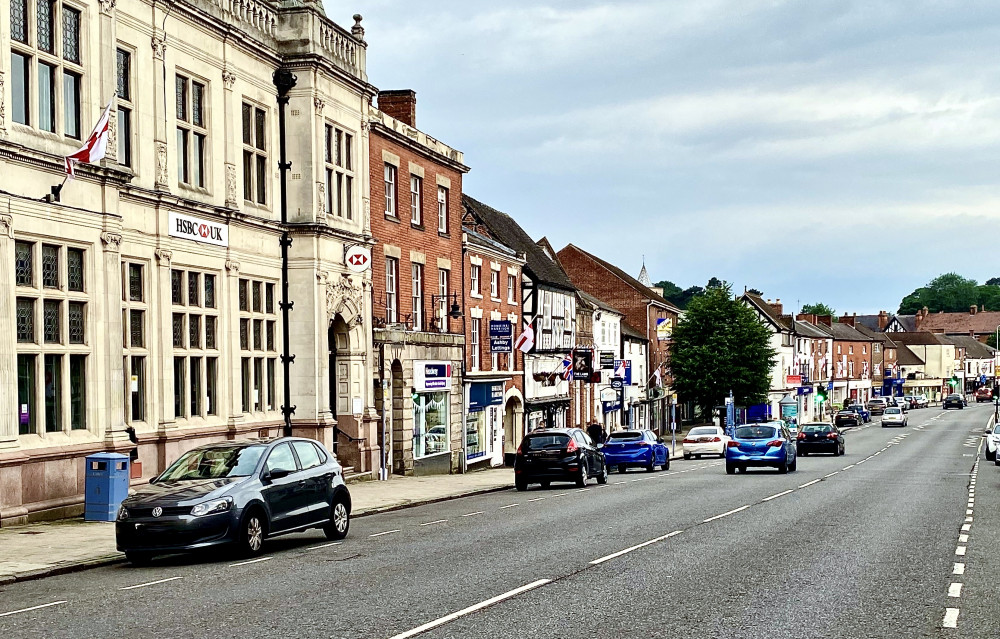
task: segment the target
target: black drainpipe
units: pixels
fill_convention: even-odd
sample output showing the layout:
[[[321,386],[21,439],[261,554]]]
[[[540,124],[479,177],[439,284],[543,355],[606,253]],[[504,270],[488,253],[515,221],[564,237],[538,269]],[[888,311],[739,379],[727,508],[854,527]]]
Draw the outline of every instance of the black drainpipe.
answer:
[[[291,416],[295,411],[295,406],[291,406],[290,375],[290,366],[295,356],[290,353],[289,313],[294,303],[289,301],[288,262],[288,249],[292,243],[287,224],[287,174],[291,166],[286,157],[286,142],[285,109],[289,101],[288,93],[296,85],[297,77],[285,68],[278,68],[273,75],[273,82],[277,90],[279,137],[280,204],[282,231],[280,243],[282,276],[280,309],[282,313],[282,344],[283,386],[284,398],[282,409],[284,424],[284,436],[292,436]]]

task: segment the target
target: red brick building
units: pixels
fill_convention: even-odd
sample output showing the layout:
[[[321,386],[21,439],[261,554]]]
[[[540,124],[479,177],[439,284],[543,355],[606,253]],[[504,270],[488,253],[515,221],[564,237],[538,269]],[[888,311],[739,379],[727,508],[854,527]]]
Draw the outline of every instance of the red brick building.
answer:
[[[380,415],[379,443],[394,474],[455,473],[464,467],[463,411],[464,395],[461,378],[465,342],[463,320],[468,318],[462,306],[463,289],[461,208],[462,178],[469,169],[463,163],[463,154],[415,129],[416,95],[411,91],[384,91],[379,94],[379,109],[370,115],[369,155],[371,228],[376,242],[372,256],[373,338],[377,377],[374,381],[376,405]]]
[[[506,457],[513,457],[524,433],[524,403],[523,354],[513,348],[513,338],[519,332],[521,316],[521,269],[525,262],[523,254],[469,227],[463,229],[464,306],[466,317],[465,421],[465,453],[468,466],[495,466],[503,464]],[[491,352],[490,323],[502,322],[511,336],[501,345],[510,347],[508,352]]]

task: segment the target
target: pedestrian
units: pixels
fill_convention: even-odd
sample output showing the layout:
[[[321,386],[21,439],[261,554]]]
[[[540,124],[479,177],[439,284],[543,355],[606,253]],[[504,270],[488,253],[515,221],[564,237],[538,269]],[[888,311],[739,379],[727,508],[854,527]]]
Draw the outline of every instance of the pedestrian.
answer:
[[[606,427],[602,426],[601,429],[601,436],[600,443],[603,444],[607,442],[608,434]]]
[[[602,430],[599,424],[595,422],[590,424],[587,428],[587,432],[591,440],[596,443],[603,443],[603,440],[601,440],[601,434]]]

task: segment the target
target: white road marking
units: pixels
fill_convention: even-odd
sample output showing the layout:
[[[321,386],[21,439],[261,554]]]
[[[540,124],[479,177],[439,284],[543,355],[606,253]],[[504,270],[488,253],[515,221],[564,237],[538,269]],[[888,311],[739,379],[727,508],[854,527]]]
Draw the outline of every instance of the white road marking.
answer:
[[[851,465],[844,467],[842,470],[846,471],[847,470],[854,467],[855,465],[856,464],[851,464]]]
[[[60,600],[23,609],[0,613],[0,617],[3,617],[25,612],[36,610],[66,603],[68,602],[64,600]]]
[[[745,505],[740,507],[719,515],[714,516],[704,520],[702,523],[707,523],[736,513],[749,508],[751,505]]]
[[[581,488],[576,492],[583,492],[591,490],[591,488]]]
[[[833,472],[828,474],[824,476],[824,478],[828,478],[833,476],[837,474],[839,474],[840,471],[835,471]]]
[[[969,516],[965,518],[965,522],[971,523],[972,521],[973,523],[973,517],[971,516]]]
[[[610,560],[621,556],[636,550],[664,540],[671,537],[681,534],[683,531],[678,530],[631,547],[592,561],[589,563],[592,565],[597,565]]]
[[[385,531],[380,533],[370,534],[369,537],[376,537],[391,534],[401,532],[399,531],[401,530],[397,529],[395,530]]]
[[[562,493],[556,494],[549,496],[554,498],[557,497],[563,496],[569,493]]]
[[[965,563],[955,563],[953,569],[953,574],[958,575],[963,575],[965,571]]]
[[[125,587],[119,588],[119,590],[129,590],[141,588],[167,582],[178,580],[184,578],[180,576],[175,576],[173,577],[167,578],[146,583]]]
[[[617,482],[613,482],[614,485],[618,485],[623,484],[628,482],[624,481],[619,481]]]
[[[957,546],[955,554],[960,556],[964,556],[966,553],[967,547],[965,546]]]
[[[816,479],[799,486],[800,489],[803,488],[807,487],[814,484],[818,483],[822,479]]]
[[[389,639],[407,639],[472,613],[546,584],[552,581],[548,579],[540,579],[487,600],[422,625],[400,634],[394,635]]]
[[[449,520],[446,519],[440,519],[442,520],[437,520],[420,524],[420,526],[427,526],[435,524],[444,523],[445,523]]]
[[[468,513],[461,516],[463,517],[469,517],[481,514],[483,514],[483,511],[478,511],[470,513]]]
[[[230,567],[236,567],[251,564],[258,563],[271,560],[273,558],[269,556],[268,557],[264,557],[256,559],[230,564]]]
[[[512,504],[506,505],[502,507],[499,508],[499,510],[507,509],[518,506],[520,504],[516,503],[514,503]]]
[[[539,498],[536,498],[527,500],[527,502],[535,502],[540,501],[546,499],[543,497]]]
[[[961,530],[964,531],[969,531],[971,528],[971,524],[963,524]]]
[[[966,513],[967,515],[971,515],[973,514],[973,510],[969,509],[968,508]]]
[[[967,543],[969,539],[969,535],[965,534],[960,534],[959,537],[959,543]]]
[[[943,627],[948,628],[957,628],[957,622],[960,610],[957,608],[946,608],[946,610],[942,625]]]
[[[785,491],[778,493],[768,497],[761,500],[762,502],[766,502],[791,493],[795,490],[790,489]]]
[[[334,546],[340,545],[344,542],[334,542],[315,546],[309,547],[304,550],[314,550],[326,548]]]

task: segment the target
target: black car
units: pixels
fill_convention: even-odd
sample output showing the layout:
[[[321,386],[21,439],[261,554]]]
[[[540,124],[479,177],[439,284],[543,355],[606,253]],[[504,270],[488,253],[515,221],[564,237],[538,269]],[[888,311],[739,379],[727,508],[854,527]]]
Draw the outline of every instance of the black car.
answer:
[[[839,429],[834,425],[822,422],[804,424],[797,435],[797,451],[799,455],[805,456],[811,453],[831,453],[835,456],[845,455],[845,440]]]
[[[583,430],[576,428],[544,429],[532,431],[525,436],[517,450],[514,467],[516,490],[525,491],[529,483],[540,483],[543,488],[548,487],[551,481],[573,481],[580,487],[585,486],[589,478],[596,477],[598,484],[607,484],[608,470],[603,454]]]
[[[835,417],[834,422],[837,427],[850,426],[854,426],[856,427],[861,425],[861,418],[858,413],[854,412],[855,411],[845,409],[838,412]]]
[[[943,409],[956,408],[963,409],[965,405],[965,402],[962,396],[958,394],[949,394],[943,401]]]
[[[116,522],[117,547],[132,563],[142,563],[159,554],[193,550],[222,545],[233,545],[243,556],[260,553],[265,538],[310,528],[322,528],[330,539],[343,539],[348,533],[352,500],[342,478],[342,468],[336,458],[316,441],[302,438],[280,438],[268,440],[235,441],[209,444],[188,451],[145,487],[123,500]]]

